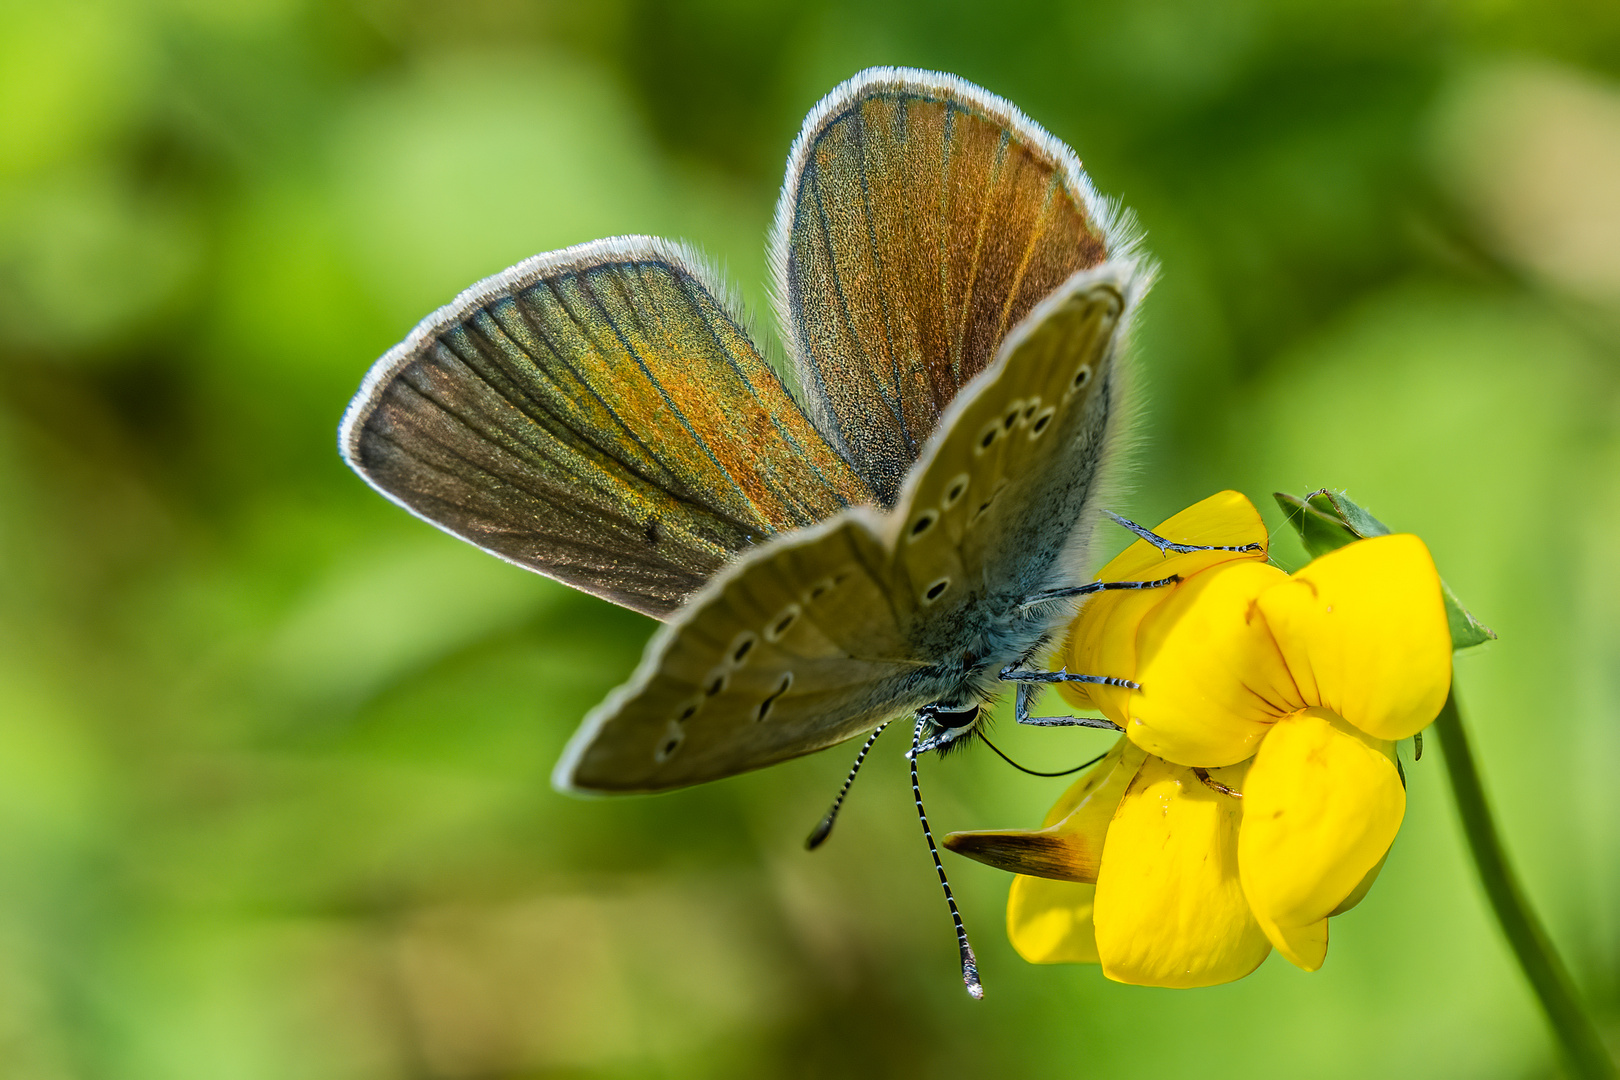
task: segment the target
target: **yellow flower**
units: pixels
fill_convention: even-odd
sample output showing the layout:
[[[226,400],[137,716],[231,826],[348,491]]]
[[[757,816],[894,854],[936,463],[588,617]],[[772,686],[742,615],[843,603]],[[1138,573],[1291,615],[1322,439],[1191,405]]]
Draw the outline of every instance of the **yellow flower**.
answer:
[[[1394,534],[1350,544],[1289,575],[1265,562],[1265,553],[1203,552],[1162,556],[1144,541],[1133,545],[1098,575],[1103,581],[1182,577],[1172,588],[1102,593],[1083,608],[1063,649],[1067,670],[1132,679],[1141,689],[1063,684],[1062,693],[1081,708],[1096,708],[1125,729],[1126,736],[1053,807],[1042,830],[956,834],[947,842],[958,851],[1016,871],[1007,916],[1014,947],[1031,962],[1100,962],[1110,979],[1146,985],[1189,987],[1232,981],[1252,971],[1274,946],[1301,969],[1316,970],[1325,959],[1328,918],[1358,903],[1377,874],[1404,814],[1404,790],[1394,758],[1394,742],[1422,730],[1437,714],[1449,688],[1451,645],[1437,571],[1420,539]],[[1264,525],[1247,498],[1225,491],[1160,524],[1158,534],[1181,543],[1239,545],[1266,540]]]

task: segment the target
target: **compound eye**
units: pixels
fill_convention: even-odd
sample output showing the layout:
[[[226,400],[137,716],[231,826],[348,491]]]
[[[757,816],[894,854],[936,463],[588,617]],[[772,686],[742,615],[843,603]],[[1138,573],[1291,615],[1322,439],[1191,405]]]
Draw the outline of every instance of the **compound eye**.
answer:
[[[934,724],[944,729],[952,730],[967,727],[975,721],[980,711],[980,705],[972,705],[966,709],[949,711],[938,711],[933,713],[930,718]]]

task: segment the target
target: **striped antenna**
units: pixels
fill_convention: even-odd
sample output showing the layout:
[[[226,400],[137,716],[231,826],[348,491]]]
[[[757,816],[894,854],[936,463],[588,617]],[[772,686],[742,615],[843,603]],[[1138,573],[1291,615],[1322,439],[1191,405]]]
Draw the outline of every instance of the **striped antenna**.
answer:
[[[921,824],[939,880],[949,907],[958,943],[963,981],[971,997],[982,1000],[984,992],[979,978],[975,956],[969,941],[925,814],[918,777],[917,752],[927,720],[919,717],[915,728],[911,750],[908,754],[914,799]]]
[[[826,840],[832,830],[843,803],[868,753],[880,734],[888,725],[889,721],[883,721],[868,737],[858,753],[842,787],[828,812],[807,839],[805,845],[807,850],[814,850]]]

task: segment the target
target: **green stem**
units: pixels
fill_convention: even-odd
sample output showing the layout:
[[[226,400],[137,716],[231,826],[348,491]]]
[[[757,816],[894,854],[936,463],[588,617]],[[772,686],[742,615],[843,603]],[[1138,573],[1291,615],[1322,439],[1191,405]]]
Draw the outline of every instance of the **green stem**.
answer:
[[[1443,747],[1446,766],[1464,830],[1480,878],[1500,926],[1542,1006],[1567,1058],[1572,1074],[1586,1080],[1614,1080],[1619,1074],[1596,1028],[1582,1006],[1571,979],[1509,865],[1481,784],[1478,769],[1460,716],[1454,688],[1433,725]]]

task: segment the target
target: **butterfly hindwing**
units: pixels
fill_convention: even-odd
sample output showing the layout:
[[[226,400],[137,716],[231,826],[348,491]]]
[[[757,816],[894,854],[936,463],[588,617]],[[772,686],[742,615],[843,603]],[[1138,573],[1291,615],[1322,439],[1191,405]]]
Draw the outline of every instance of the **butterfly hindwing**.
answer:
[[[650,642],[638,674],[585,720],[554,779],[564,791],[656,792],[719,778],[824,748],[929,701],[924,674],[939,657],[972,644],[971,615],[1006,608],[1049,579],[1063,556],[1104,457],[1115,384],[1114,351],[1123,319],[1141,284],[1129,267],[1111,265],[1078,276],[1034,312],[1010,339],[1001,359],[951,407],[893,515],[856,507],[815,528],[782,537],[742,555]]]
[[[655,617],[665,617],[737,552],[780,531],[812,525],[847,505],[871,500],[871,492],[800,410],[689,256],[665,241],[634,237],[598,242],[534,258],[474,287],[427,320],[376,364],[345,419],[340,440],[347,461],[382,493],[433,523],[503,558]]]
[[[1076,571],[1072,537],[1087,528],[1113,427],[1117,425],[1120,374],[1115,363],[1118,338],[1148,275],[1127,264],[1111,264],[1078,274],[1041,304],[1010,336],[997,363],[968,388],[942,419],[937,436],[915,469],[890,524],[894,553],[893,592],[915,600],[917,616],[907,632],[923,650],[946,648],[969,622],[951,613],[965,606],[979,612],[1005,612],[1035,592],[1067,583],[1062,575]]]
[[[1006,102],[951,76],[884,67],[863,73],[837,89],[812,112],[792,151],[771,245],[779,313],[808,410],[888,506],[892,505],[907,471],[955,394],[989,363],[1006,334],[1044,297],[1078,270],[1121,256],[1131,244],[1129,231],[1092,189],[1073,153]]]
[[[609,793],[660,791],[720,778],[821,749],[865,731],[897,711],[924,703],[907,697],[908,676],[923,665],[902,636],[885,585],[888,551],[873,513],[856,507],[817,527],[780,538],[743,555],[652,639],[637,674],[587,717],[555,771],[554,782],[561,790]]]

